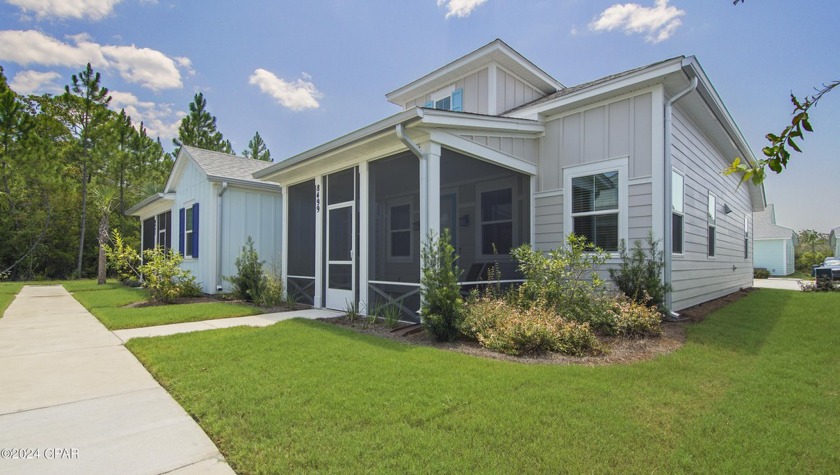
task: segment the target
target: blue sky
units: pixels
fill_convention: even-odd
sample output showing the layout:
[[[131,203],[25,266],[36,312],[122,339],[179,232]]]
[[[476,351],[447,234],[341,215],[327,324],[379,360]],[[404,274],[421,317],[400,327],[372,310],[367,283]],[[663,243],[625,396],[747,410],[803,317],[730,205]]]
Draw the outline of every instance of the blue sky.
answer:
[[[735,7],[730,0],[552,0],[468,0],[354,1],[344,0],[292,1],[249,0],[240,2],[149,0],[0,0],[0,62],[14,90],[23,93],[59,92],[89,60],[103,75],[103,83],[113,91],[113,107],[125,107],[136,121],[143,120],[169,150],[177,124],[196,92],[203,91],[220,129],[239,153],[258,129],[278,161],[399,111],[383,95],[499,37],[567,86],[678,55],[696,55],[757,155],[761,154],[767,132],[778,132],[790,121],[789,93],[809,94],[813,87],[840,77],[835,49],[839,39],[840,1],[792,2],[788,0],[749,0]],[[767,201],[776,204],[778,223],[796,229],[812,228],[825,232],[840,225],[840,210],[836,196],[840,181],[840,133],[840,93],[829,94],[811,116],[816,132],[803,142],[805,153],[794,155],[789,171],[766,180]],[[790,26],[794,21],[807,26],[799,31]]]

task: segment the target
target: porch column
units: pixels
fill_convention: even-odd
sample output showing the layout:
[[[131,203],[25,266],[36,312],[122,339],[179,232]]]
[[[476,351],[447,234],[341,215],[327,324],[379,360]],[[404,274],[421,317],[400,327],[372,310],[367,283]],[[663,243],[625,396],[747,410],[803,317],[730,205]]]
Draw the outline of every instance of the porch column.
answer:
[[[323,176],[320,175],[315,178],[315,212],[316,216],[315,227],[315,280],[313,306],[316,308],[323,308],[324,304],[322,299],[323,291],[323,214],[325,207],[325,203],[322,198],[322,190]]]
[[[284,289],[289,289],[288,282],[288,243],[289,239],[288,224],[289,204],[288,206],[289,196],[289,185],[283,185],[281,195],[281,212],[282,214],[280,218],[281,226],[281,231],[280,235],[281,243],[281,278]]]
[[[369,201],[370,197],[369,170],[367,162],[360,162],[359,167],[359,244],[360,249],[355,253],[358,257],[359,277],[359,308],[364,310],[366,314],[368,308],[369,270]]]
[[[429,142],[424,148],[428,168],[427,173],[427,214],[428,224],[427,233],[430,232],[437,236],[440,234],[440,185],[441,181],[440,172],[441,148],[440,144],[435,142]]]

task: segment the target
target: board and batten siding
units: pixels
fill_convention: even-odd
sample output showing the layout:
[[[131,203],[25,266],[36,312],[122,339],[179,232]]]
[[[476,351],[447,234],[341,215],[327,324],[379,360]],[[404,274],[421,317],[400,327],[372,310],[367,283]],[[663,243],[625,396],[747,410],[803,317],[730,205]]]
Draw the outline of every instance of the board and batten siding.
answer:
[[[185,257],[180,267],[192,273],[205,293],[215,293],[216,233],[216,197],[212,184],[191,158],[187,163],[177,184],[175,192],[175,203],[172,210],[172,247],[183,252],[180,248],[180,228],[179,209],[192,206],[195,202],[199,204],[199,247],[198,258]]]
[[[236,274],[235,260],[240,254],[248,236],[252,237],[257,252],[261,261],[264,261],[264,270],[281,274],[282,234],[282,194],[260,191],[230,186],[222,198],[222,236],[221,249],[222,263],[221,270],[223,276],[232,276]],[[230,281],[223,281],[223,291],[231,291]],[[214,205],[213,212],[217,210]]]
[[[475,72],[462,77],[446,85],[442,85],[436,90],[418,97],[406,103],[405,110],[414,107],[424,107],[431,99],[431,95],[437,91],[448,88],[452,90],[463,89],[462,102],[463,112],[483,114],[488,114],[489,93],[490,94],[488,82],[488,67]]]
[[[461,135],[461,137],[484,146],[526,161],[533,164],[538,164],[539,144],[538,139],[532,139],[512,137],[478,136],[479,135]]]
[[[752,216],[751,200],[746,186],[739,186],[737,176],[724,176],[721,172],[731,161],[678,104],[673,108],[672,162],[675,169],[684,174],[685,192],[684,255],[674,255],[672,263],[673,309],[679,310],[753,286],[753,250],[750,242],[747,258],[744,257],[744,216]],[[710,191],[715,195],[717,203],[717,214],[716,257],[708,257],[708,196]],[[731,213],[724,214],[725,204],[731,209]]]
[[[628,162],[628,194],[626,207],[628,215],[627,239],[644,239],[653,225],[652,146],[652,92],[645,92],[637,95],[616,100],[571,113],[547,122],[545,135],[540,140],[540,157],[538,165],[537,188],[535,195],[535,231],[534,242],[537,248],[547,250],[559,247],[564,242],[563,192],[562,188],[564,168],[618,158],[626,158]]]
[[[532,87],[512,74],[502,68],[497,66],[496,93],[496,101],[498,113],[502,113],[531,102],[543,96],[540,91]]]

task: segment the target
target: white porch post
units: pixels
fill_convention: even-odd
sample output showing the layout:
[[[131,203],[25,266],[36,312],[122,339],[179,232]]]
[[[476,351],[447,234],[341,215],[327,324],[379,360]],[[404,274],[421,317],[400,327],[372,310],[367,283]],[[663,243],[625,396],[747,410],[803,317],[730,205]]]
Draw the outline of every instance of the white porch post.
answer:
[[[369,171],[367,162],[363,162],[359,164],[359,194],[360,198],[359,205],[359,244],[360,248],[357,254],[359,261],[359,309],[368,309],[368,302],[369,258],[368,253],[370,248],[369,243]]]
[[[288,185],[283,185],[281,195],[282,204],[281,205],[281,212],[282,214],[280,222],[282,227],[280,235],[281,243],[281,277],[284,289],[289,289],[288,282],[288,243],[289,239],[288,226],[288,195],[289,189]]]
[[[315,308],[323,308],[324,304],[322,300],[323,288],[323,215],[325,208],[325,203],[322,198],[323,194],[322,185],[324,176],[320,175],[315,178],[316,223],[315,221],[315,275],[314,298],[313,302]]]
[[[429,142],[424,148],[428,168],[427,173],[427,206],[428,226],[427,233],[430,232],[437,236],[440,234],[440,185],[441,181],[440,171],[441,147],[439,143],[433,142]]]

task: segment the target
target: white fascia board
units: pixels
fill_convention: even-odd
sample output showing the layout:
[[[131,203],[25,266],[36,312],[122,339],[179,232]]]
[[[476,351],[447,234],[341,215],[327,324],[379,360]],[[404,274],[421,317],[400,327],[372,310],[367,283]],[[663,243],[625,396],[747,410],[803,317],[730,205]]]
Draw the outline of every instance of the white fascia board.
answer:
[[[125,211],[125,215],[130,216],[136,216],[142,219],[151,215],[159,214],[161,211],[165,211],[171,207],[171,203],[175,200],[175,193],[157,193],[152,195]]]
[[[533,120],[525,119],[475,115],[458,112],[439,111],[430,109],[424,109],[421,122],[425,126],[430,126],[440,128],[446,128],[467,129],[482,132],[520,132],[538,136],[543,134],[545,130],[544,124]]]
[[[222,183],[226,182],[231,186],[268,191],[278,193],[282,193],[282,188],[278,183],[268,182],[259,183],[251,181],[226,177],[208,175],[208,181],[215,183]]]
[[[560,109],[575,105],[579,102],[590,100],[599,96],[610,94],[632,86],[661,78],[669,74],[680,71],[683,65],[679,58],[665,63],[625,76],[568,94],[533,106],[521,108],[504,117],[521,118],[537,115],[553,115]]]
[[[174,192],[177,185],[188,163],[192,162],[197,169],[207,178],[207,174],[203,168],[194,159],[185,146],[182,146],[180,149],[172,170],[164,188],[164,192],[167,193]]]
[[[533,164],[515,157],[443,131],[442,130],[429,130],[429,140],[450,149],[464,154],[473,158],[485,161],[491,163],[531,176],[537,175],[537,166]]]
[[[253,174],[255,179],[271,180],[274,176],[287,169],[313,158],[334,152],[339,149],[363,140],[370,139],[374,135],[394,127],[399,123],[404,123],[413,119],[421,118],[423,114],[422,109],[413,108],[393,115],[384,119],[299,154],[286,159]]]

